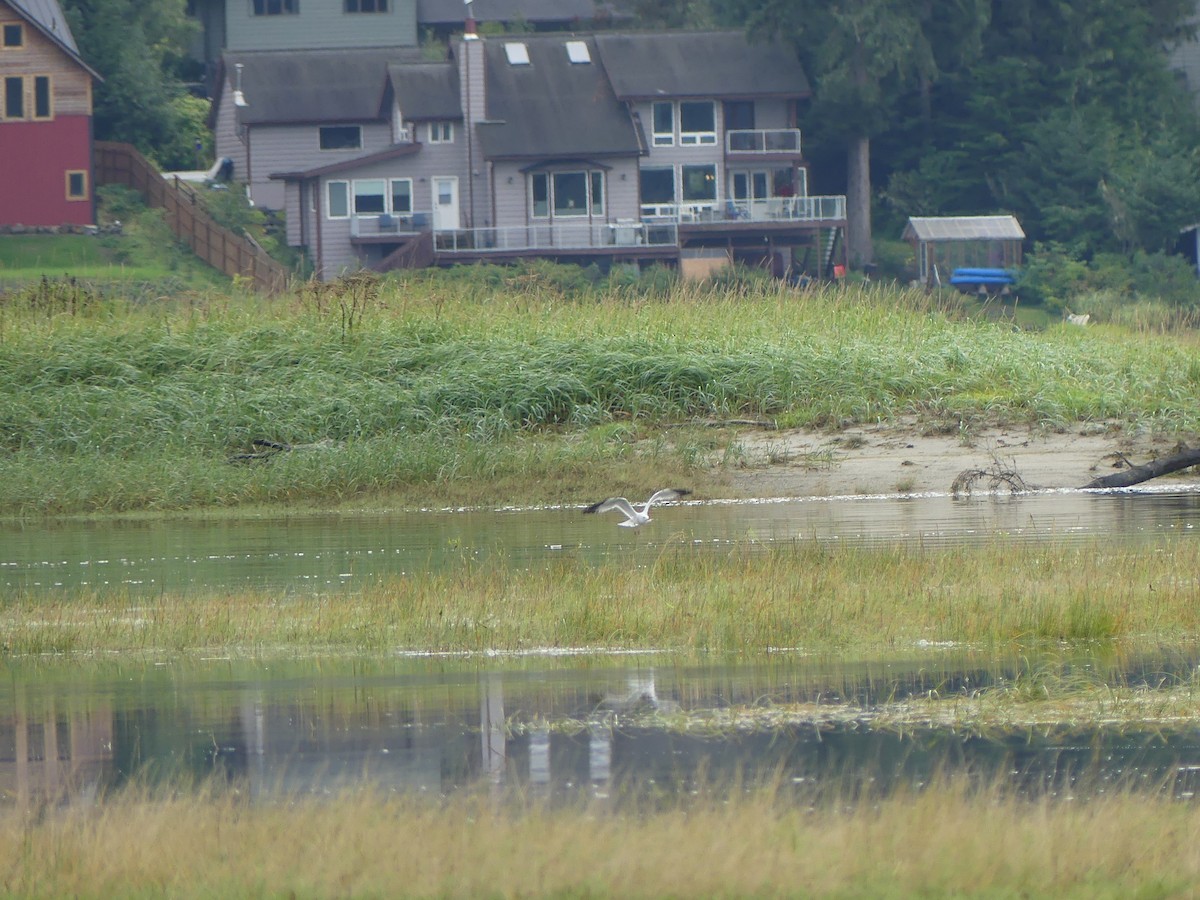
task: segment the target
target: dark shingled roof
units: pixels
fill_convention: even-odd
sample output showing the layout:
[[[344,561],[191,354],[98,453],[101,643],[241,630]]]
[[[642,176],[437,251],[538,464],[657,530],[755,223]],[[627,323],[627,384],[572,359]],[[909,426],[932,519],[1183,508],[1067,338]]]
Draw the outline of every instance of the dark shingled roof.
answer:
[[[37,30],[54,43],[90,74],[97,79],[103,80],[100,75],[83,61],[58,0],[5,0],[17,14],[32,24]]]
[[[239,109],[241,122],[252,125],[260,124],[361,122],[384,119],[387,114],[383,106],[389,64],[421,59],[418,48],[388,49],[285,51],[228,52],[222,57],[229,84],[236,84],[235,63],[243,63],[242,90],[248,105]]]
[[[769,96],[808,97],[810,87],[801,65],[793,51],[781,42],[751,43],[742,32],[673,32],[669,33],[616,33],[597,35],[595,40],[617,96],[623,100],[659,97],[743,98]]]
[[[350,159],[327,164],[302,171],[277,173],[272,173],[269,178],[279,180],[299,180],[354,170],[373,163],[386,161],[415,154],[420,150],[420,145],[412,143],[395,144],[383,150]]]
[[[458,70],[454,63],[442,62],[438,63],[396,64],[388,66],[388,75],[404,118],[408,121],[462,119]]]
[[[533,24],[548,22],[569,22],[580,19],[590,20],[597,16],[597,3],[592,0],[473,0],[473,15],[478,22],[508,22],[523,21]],[[417,0],[417,20],[420,25],[464,25],[466,10],[463,0]]]
[[[477,126],[482,148],[487,158],[558,158],[634,155],[641,153],[641,144],[627,108],[614,95],[603,68],[597,62],[595,40],[591,37],[514,35],[485,41],[488,122]],[[589,64],[571,64],[564,44],[569,40],[585,40],[593,61]],[[504,44],[514,42],[526,44],[531,64],[515,66],[508,63]]]

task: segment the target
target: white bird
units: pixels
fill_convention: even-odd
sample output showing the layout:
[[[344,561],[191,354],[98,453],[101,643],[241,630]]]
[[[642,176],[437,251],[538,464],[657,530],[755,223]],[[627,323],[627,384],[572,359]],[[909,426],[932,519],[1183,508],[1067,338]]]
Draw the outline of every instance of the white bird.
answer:
[[[649,513],[651,506],[658,502],[673,500],[692,493],[689,489],[663,489],[654,493],[640,508],[631,503],[625,497],[612,497],[591,505],[584,510],[585,513],[600,513],[615,509],[623,513],[627,520],[618,524],[622,527],[638,527],[651,521]]]

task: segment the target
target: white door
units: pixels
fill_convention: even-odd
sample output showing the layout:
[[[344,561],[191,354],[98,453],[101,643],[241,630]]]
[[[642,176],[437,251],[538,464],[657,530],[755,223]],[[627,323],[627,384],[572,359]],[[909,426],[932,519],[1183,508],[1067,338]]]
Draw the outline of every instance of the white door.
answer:
[[[433,230],[455,230],[460,227],[458,189],[458,177],[435,177],[431,179],[433,195]]]

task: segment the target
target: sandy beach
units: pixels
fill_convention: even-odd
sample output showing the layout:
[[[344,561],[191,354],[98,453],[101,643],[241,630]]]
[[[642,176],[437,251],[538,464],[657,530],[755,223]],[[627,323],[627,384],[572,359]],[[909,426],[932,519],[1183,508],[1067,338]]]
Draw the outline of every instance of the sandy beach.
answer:
[[[1013,473],[1029,488],[1081,488],[1094,479],[1196,446],[1198,437],[1130,432],[1116,423],[1099,422],[1060,431],[1033,430],[1022,427],[988,427],[953,433],[927,433],[911,423],[853,427],[837,432],[744,429],[738,436],[742,465],[734,469],[729,487],[740,496],[814,496],[951,491],[962,472]],[[1200,470],[1192,468],[1145,483],[1159,486],[1169,483],[1191,486],[1200,484]]]

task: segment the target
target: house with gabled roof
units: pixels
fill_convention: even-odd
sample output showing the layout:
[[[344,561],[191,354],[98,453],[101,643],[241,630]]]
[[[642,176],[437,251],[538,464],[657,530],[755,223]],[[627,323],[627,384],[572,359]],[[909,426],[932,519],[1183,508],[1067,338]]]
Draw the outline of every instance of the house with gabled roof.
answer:
[[[741,32],[527,35],[484,38],[468,30],[444,63],[413,59],[410,50],[294,53],[226,53],[214,107],[218,155],[234,159],[234,177],[246,181],[256,204],[285,209],[289,243],[306,249],[320,277],[331,278],[349,270],[541,256],[573,261],[686,263],[694,256],[766,265],[780,275],[802,268],[821,275],[840,251],[845,222],[845,197],[810,197],[796,109],[809,95],[808,83],[794,54],[780,44],[752,44]]]
[[[95,223],[92,147],[93,84],[101,77],[83,60],[57,0],[0,0],[0,226],[54,227],[91,225]]]

